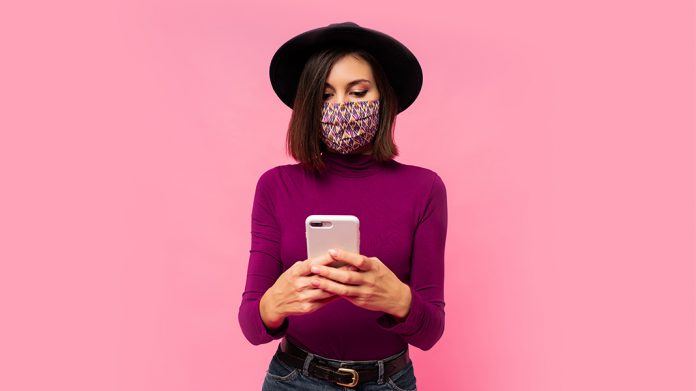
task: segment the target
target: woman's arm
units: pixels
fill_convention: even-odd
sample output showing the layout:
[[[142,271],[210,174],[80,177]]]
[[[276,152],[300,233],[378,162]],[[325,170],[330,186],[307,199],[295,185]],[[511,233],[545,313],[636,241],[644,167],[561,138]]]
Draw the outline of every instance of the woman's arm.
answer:
[[[257,183],[255,193],[251,217],[251,247],[247,270],[246,284],[238,314],[238,318],[243,334],[254,345],[258,345],[282,338],[287,330],[289,318],[285,317],[279,327],[269,328],[262,317],[262,312],[269,323],[274,324],[272,303],[265,303],[261,308],[261,300],[266,292],[283,272],[283,268],[280,256],[280,232],[272,202],[272,192],[276,167],[262,174]]]
[[[390,314],[384,314],[378,318],[378,324],[383,328],[400,335],[410,344],[424,350],[428,350],[433,347],[443,334],[445,325],[444,276],[444,258],[447,229],[447,201],[446,188],[440,176],[435,173],[431,188],[423,213],[418,223],[414,237],[412,257],[411,278],[409,289],[411,294],[410,308],[404,319],[398,319]]]

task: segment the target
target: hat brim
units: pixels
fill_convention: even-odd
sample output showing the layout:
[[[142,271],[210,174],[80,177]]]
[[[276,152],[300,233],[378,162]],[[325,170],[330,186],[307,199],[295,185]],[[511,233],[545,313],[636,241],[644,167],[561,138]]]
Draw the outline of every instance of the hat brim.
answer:
[[[421,90],[423,78],[421,66],[413,53],[402,43],[390,36],[378,31],[359,26],[351,22],[347,22],[309,30],[290,39],[279,48],[271,59],[269,74],[273,89],[283,103],[292,108],[301,73],[307,61],[312,54],[325,48],[336,46],[349,46],[364,49],[375,57],[383,67],[389,81],[397,96],[398,102],[398,112],[402,112],[414,102]]]

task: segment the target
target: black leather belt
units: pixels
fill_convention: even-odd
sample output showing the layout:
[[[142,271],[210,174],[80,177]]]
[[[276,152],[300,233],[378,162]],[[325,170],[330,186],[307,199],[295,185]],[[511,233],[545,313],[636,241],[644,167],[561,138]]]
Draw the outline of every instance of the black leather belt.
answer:
[[[351,387],[370,381],[376,381],[379,376],[379,368],[376,359],[373,367],[365,367],[366,364],[346,364],[340,366],[315,356],[308,366],[308,372],[311,376],[333,382],[339,385]],[[278,346],[277,353],[279,359],[292,367],[303,370],[307,352],[298,346],[283,338]],[[410,361],[409,350],[407,347],[404,352],[393,358],[388,361],[384,361],[383,378],[386,382],[386,378],[406,367]]]

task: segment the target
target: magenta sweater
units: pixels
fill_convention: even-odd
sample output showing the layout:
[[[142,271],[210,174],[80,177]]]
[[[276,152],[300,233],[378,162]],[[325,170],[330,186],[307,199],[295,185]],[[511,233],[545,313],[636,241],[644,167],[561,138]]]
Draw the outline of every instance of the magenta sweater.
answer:
[[[339,360],[376,360],[398,353],[410,344],[424,350],[430,349],[442,336],[445,324],[444,299],[444,256],[447,226],[447,205],[446,188],[440,176],[431,170],[394,161],[379,163],[370,155],[324,152],[323,156],[329,170],[316,177],[297,163],[277,166],[264,172],[257,182],[251,216],[251,246],[245,288],[237,317],[244,335],[255,346],[285,337],[314,354]],[[295,262],[307,259],[304,220],[310,214],[348,214],[357,216],[360,220],[361,254],[378,258],[410,287],[412,296],[411,308],[405,320],[398,323],[386,312],[363,309],[341,298],[312,313],[287,317],[281,327],[271,334],[260,318],[259,300],[277,278]]]

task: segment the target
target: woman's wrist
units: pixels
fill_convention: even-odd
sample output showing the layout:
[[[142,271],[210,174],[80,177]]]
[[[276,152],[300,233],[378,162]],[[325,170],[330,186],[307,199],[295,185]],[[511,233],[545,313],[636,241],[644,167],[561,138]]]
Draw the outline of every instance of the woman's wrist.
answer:
[[[409,315],[412,300],[412,296],[410,288],[407,284],[403,283],[402,289],[404,293],[399,296],[402,300],[400,301],[401,305],[397,306],[397,309],[392,315],[398,323],[402,321]]]
[[[259,304],[260,315],[263,322],[268,329],[273,330],[278,329],[283,323],[285,317],[277,311],[277,306],[270,302],[268,292],[271,290],[269,289],[262,297]]]

